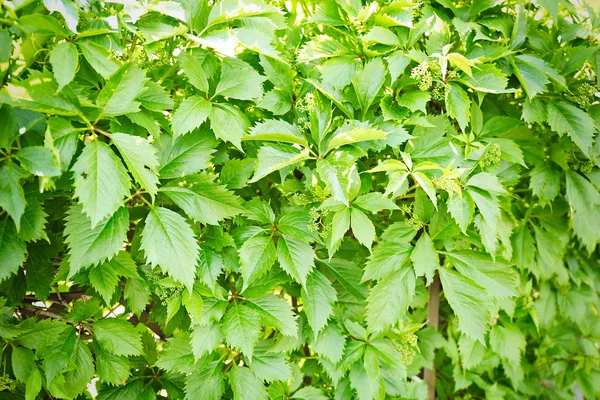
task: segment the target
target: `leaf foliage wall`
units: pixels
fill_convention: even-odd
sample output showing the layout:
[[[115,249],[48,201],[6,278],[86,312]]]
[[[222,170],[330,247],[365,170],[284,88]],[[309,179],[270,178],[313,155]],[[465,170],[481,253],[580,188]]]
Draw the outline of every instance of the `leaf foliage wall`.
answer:
[[[600,141],[598,8],[580,1],[422,0],[365,1],[156,0],[13,0],[0,2],[0,397],[8,399],[278,399],[528,399],[597,398],[600,391],[599,341]]]

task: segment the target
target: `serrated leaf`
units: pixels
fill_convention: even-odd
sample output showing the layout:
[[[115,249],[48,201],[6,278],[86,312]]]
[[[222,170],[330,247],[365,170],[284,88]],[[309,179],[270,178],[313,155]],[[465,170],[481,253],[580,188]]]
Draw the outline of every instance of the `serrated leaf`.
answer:
[[[423,232],[415,245],[415,247],[411,254],[411,258],[416,276],[425,276],[428,286],[432,282],[436,270],[439,266],[439,258],[432,240],[427,232]]]
[[[2,207],[14,221],[17,231],[20,231],[20,221],[26,207],[26,201],[22,186],[19,181],[27,175],[21,168],[12,163],[8,163],[0,168],[0,207]]]
[[[314,267],[314,260],[316,257],[314,250],[312,246],[302,241],[286,235],[283,235],[279,237],[277,244],[277,258],[282,269],[285,271],[300,284],[305,285],[307,275],[311,272]]]
[[[257,123],[243,139],[246,140],[258,140],[275,141],[298,144],[304,147],[308,147],[308,141],[302,136],[301,136],[296,127],[282,120],[270,119]]]
[[[593,142],[596,129],[593,119],[584,111],[572,105],[565,103],[556,103],[547,103],[548,123],[553,130],[561,135],[567,133],[572,140],[581,150],[585,155],[589,155],[589,150]]]
[[[453,82],[449,82],[446,89],[445,101],[449,117],[456,118],[462,131],[464,131],[470,119],[470,109],[471,101],[467,93],[457,84]]]
[[[333,312],[333,307],[337,299],[337,294],[331,283],[319,270],[314,270],[307,278],[306,284],[302,290],[302,299],[308,322],[314,333],[318,335],[320,331],[324,328]]]
[[[102,108],[101,114],[106,117],[112,116],[116,116],[139,111],[140,102],[136,98],[146,90],[145,83],[147,79],[145,71],[132,64],[128,63],[119,68],[110,78],[96,99],[96,103]]]
[[[297,333],[298,329],[291,306],[284,298],[279,297],[272,295],[268,295],[257,299],[249,299],[247,305],[258,312],[261,320],[264,325],[273,327],[279,330],[283,335],[297,337]]]
[[[257,378],[249,368],[234,366],[229,375],[229,380],[234,396],[234,400],[267,400],[268,396],[267,391],[261,380]]]
[[[244,281],[242,292],[254,281],[268,272],[275,262],[277,256],[275,246],[272,239],[266,236],[257,236],[249,239],[245,242],[239,250],[239,254],[242,274]]]
[[[373,102],[384,82],[386,74],[385,66],[381,58],[374,58],[366,63],[363,68],[360,68],[352,83],[357,96],[359,106],[364,114]]]
[[[180,55],[178,60],[182,67],[185,74],[192,85],[202,92],[208,92],[209,86],[206,74],[202,66],[202,62],[192,55],[187,53],[185,53]]]
[[[225,59],[223,63],[220,79],[215,90],[215,95],[220,95],[225,97],[229,97],[241,100],[251,100],[262,96],[262,84],[267,78],[262,76],[249,65],[239,60],[233,59]]]
[[[364,141],[377,140],[385,138],[388,133],[375,128],[368,128],[357,127],[349,129],[340,129],[331,139],[326,150],[326,153],[337,147]]]
[[[89,275],[90,285],[102,296],[106,304],[111,304],[110,300],[115,291],[117,282],[119,281],[117,274],[109,263],[104,263],[91,267]]]
[[[222,323],[222,327],[228,345],[239,350],[252,362],[252,357],[255,344],[258,340],[261,328],[258,312],[244,305],[233,303],[223,318]]]
[[[106,318],[93,323],[94,336],[102,348],[115,355],[142,355],[142,346],[139,332],[128,322],[124,320],[115,318]]]
[[[379,280],[395,272],[400,269],[411,254],[412,247],[407,244],[401,244],[384,241],[375,247],[366,264],[364,273],[361,280],[363,282],[369,280]]]
[[[414,273],[411,268],[405,267],[387,276],[381,280],[372,288],[367,301],[367,306],[366,319],[371,331],[379,331],[391,326],[395,325],[398,320],[406,311],[415,293],[415,278]]]
[[[517,283],[518,281],[516,271],[510,267],[510,264],[499,259],[493,260],[490,256],[485,253],[466,250],[460,251],[452,251],[448,256],[461,274],[470,278],[476,283],[486,290],[487,294],[491,297],[496,298],[508,297],[517,295]]]
[[[90,218],[92,229],[108,216],[113,214],[122,204],[124,197],[128,195],[131,183],[126,170],[119,159],[107,145],[99,140],[95,140],[86,146],[73,166],[75,185],[75,195],[82,205],[82,209]]]
[[[209,325],[199,325],[193,328],[190,338],[190,342],[195,359],[197,361],[205,355],[213,351],[222,341],[224,336],[218,324],[213,324]]]
[[[590,254],[600,241],[600,224],[590,222],[593,221],[598,221],[600,217],[600,194],[589,181],[579,174],[570,170],[566,176],[566,190],[567,198],[571,207],[571,219],[574,234],[578,237],[585,246]]]
[[[153,207],[146,218],[140,246],[144,251],[148,262],[154,266],[159,265],[161,269],[174,279],[184,284],[188,289],[192,291],[194,280],[199,248],[194,233],[185,219],[178,214],[168,209],[161,207]]]
[[[58,83],[58,89],[59,91],[73,80],[76,71],[78,67],[79,57],[78,51],[74,44],[66,41],[60,43],[52,49],[50,56],[50,60],[55,78]]]
[[[50,148],[39,146],[29,146],[31,147],[26,147],[20,150],[15,154],[15,158],[20,162],[22,167],[37,176],[59,176],[61,173],[60,165],[59,161]]]
[[[309,151],[306,147],[301,151],[293,147],[280,145],[270,144],[268,145],[263,145],[259,150],[257,156],[257,161],[254,175],[248,183],[253,183],[261,179],[271,173],[300,162],[310,158]]]
[[[177,139],[178,136],[186,134],[200,127],[208,118],[212,111],[212,106],[210,102],[204,98],[199,96],[190,96],[183,101],[174,113],[172,118],[173,138]]]
[[[361,211],[356,208],[351,208],[351,225],[352,231],[358,242],[365,246],[371,252],[371,247],[375,237],[375,228],[373,224],[369,218]]]
[[[241,150],[241,141],[248,128],[250,123],[245,114],[241,113],[239,109],[231,105],[224,103],[215,104],[211,109],[209,119],[210,119],[211,127],[217,137],[225,141],[231,142],[236,147]]]
[[[185,389],[186,393],[186,400],[204,399],[211,400],[220,400],[225,390],[224,377],[221,371],[222,365],[218,360],[202,365],[191,374],[187,376]]]
[[[100,345],[95,345],[94,350],[96,365],[96,372],[101,381],[116,386],[127,380],[131,373],[131,366],[127,358],[114,355],[106,351]]]
[[[328,324],[319,334],[315,339],[315,341],[312,346],[315,352],[321,356],[325,357],[334,363],[338,363],[342,358],[346,342],[346,337],[336,324]]]
[[[161,179],[170,179],[177,178],[197,172],[207,168],[209,162],[213,156],[217,142],[212,135],[205,131],[196,131],[179,138],[173,143],[169,136],[164,136],[162,140],[164,144],[159,153],[160,164],[159,175]]]
[[[242,206],[239,198],[232,192],[214,182],[207,175],[194,175],[171,181],[159,190],[163,193],[185,211],[188,216],[194,220],[203,224],[218,225],[219,221],[236,216],[245,210]]]
[[[19,237],[24,240],[30,242],[34,242],[40,239],[44,239],[49,242],[50,241],[45,230],[45,226],[47,221],[46,218],[48,216],[44,210],[42,203],[34,199],[30,199],[21,218],[21,228],[18,234]]]
[[[158,178],[156,174],[156,170],[159,164],[156,154],[157,152],[155,148],[149,144],[148,140],[140,137],[118,133],[109,135],[118,149],[126,164],[129,170],[139,184],[153,196],[157,193]]]
[[[487,331],[490,320],[490,308],[489,299],[484,289],[471,280],[471,279],[446,268],[440,268],[439,272],[444,294],[448,302],[457,316],[459,321],[459,330],[471,338],[485,345],[484,336]]]
[[[127,209],[124,207],[119,208],[112,216],[106,218],[98,223],[95,227],[91,228],[91,222],[88,216],[83,213],[82,205],[74,205],[70,209],[66,218],[65,232],[66,240],[65,240],[69,247],[69,254],[70,276],[74,275],[82,268],[91,265],[100,263],[111,258],[121,250],[123,243],[127,241],[127,233],[129,226],[129,215]]]

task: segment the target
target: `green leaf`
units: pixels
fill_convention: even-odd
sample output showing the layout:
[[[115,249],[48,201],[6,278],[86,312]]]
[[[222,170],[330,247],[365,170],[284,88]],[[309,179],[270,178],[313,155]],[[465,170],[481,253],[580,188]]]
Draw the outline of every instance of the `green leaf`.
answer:
[[[297,337],[297,333],[298,329],[291,306],[286,299],[273,295],[268,295],[257,299],[249,299],[247,304],[251,308],[255,309],[258,313],[263,324],[278,329],[283,335]]]
[[[345,208],[334,214],[331,226],[331,233],[329,239],[328,248],[329,256],[330,260],[339,246],[350,226],[351,211],[349,208]]]
[[[119,69],[119,65],[112,59],[107,49],[103,46],[91,40],[84,40],[76,42],[82,54],[87,61],[103,78],[107,79]]]
[[[167,344],[163,346],[163,350],[159,354],[155,366],[171,372],[176,372],[184,374],[188,374],[195,370],[195,360],[190,343],[190,333],[186,331],[175,334],[172,338],[167,339]]]
[[[96,372],[101,381],[116,386],[127,380],[131,373],[130,371],[131,366],[127,358],[114,355],[106,351],[100,345],[95,345],[94,350],[96,365]]]
[[[255,345],[258,340],[261,328],[258,312],[244,305],[233,303],[228,310],[222,321],[222,327],[228,345],[239,350],[252,362],[252,357]]]
[[[248,239],[239,250],[239,254],[242,274],[244,281],[242,292],[253,282],[268,272],[275,262],[277,256],[275,246],[272,239],[266,236],[258,236]]]
[[[194,280],[199,248],[194,233],[189,225],[182,216],[168,209],[161,207],[153,207],[146,218],[140,246],[145,252],[147,262],[154,266],[159,265],[161,269],[174,279],[184,284],[188,289],[192,291]]]
[[[74,205],[69,210],[66,220],[65,230],[66,242],[69,248],[69,254],[70,276],[74,275],[82,268],[90,265],[97,264],[110,259],[120,251],[123,245],[127,240],[127,233],[129,226],[129,215],[126,207],[119,208],[112,216],[106,218],[98,223],[95,227],[91,228],[91,222],[88,216],[83,213],[82,205]]]
[[[512,324],[505,326],[495,325],[490,334],[490,345],[493,351],[498,354],[502,358],[514,364],[519,365],[521,361],[521,355],[525,350],[526,344],[526,340],[523,334],[518,327]]]
[[[220,95],[225,97],[229,97],[241,100],[252,100],[262,95],[262,84],[267,78],[262,76],[249,65],[240,60],[234,59],[224,59],[220,78],[215,91],[215,96]]]
[[[470,119],[470,111],[471,101],[467,93],[457,84],[453,82],[449,82],[447,86],[445,97],[445,101],[449,117],[456,118],[462,131],[464,131]]]
[[[471,280],[471,279],[446,268],[440,268],[439,273],[445,297],[458,318],[460,331],[469,337],[485,345],[484,336],[487,331],[490,320],[490,308],[489,299],[484,289]]]
[[[79,21],[79,11],[77,7],[73,1],[69,0],[44,0],[43,2],[45,7],[52,12],[57,12],[61,14],[65,21],[67,26],[72,33],[78,33],[77,28]]]
[[[288,273],[294,280],[304,286],[308,275],[314,269],[314,260],[316,256],[312,246],[300,240],[285,235],[279,237],[277,244],[277,258],[282,269]]]
[[[373,224],[369,218],[363,212],[356,208],[351,208],[351,223],[352,231],[358,242],[367,247],[371,252],[371,247],[375,237],[375,228]]]
[[[361,280],[363,282],[369,280],[376,280],[381,279],[395,272],[400,269],[411,254],[412,247],[405,244],[400,244],[384,241],[375,247],[366,264],[364,273]]]
[[[146,139],[136,136],[119,133],[109,135],[118,149],[126,164],[129,170],[139,184],[153,196],[157,193],[158,176],[155,174],[159,164],[156,154],[156,150]]]
[[[286,362],[286,356],[282,354],[278,354],[268,351],[258,351],[255,352],[251,363],[249,367],[256,377],[268,383],[275,381],[287,381],[292,379],[292,373],[290,367]],[[265,350],[269,349],[264,347],[259,350]]]
[[[220,181],[229,189],[240,189],[246,186],[255,168],[256,160],[252,158],[245,158],[243,159],[232,159],[224,164],[220,174]]]
[[[103,298],[106,304],[111,305],[111,299],[115,291],[116,286],[119,281],[117,274],[109,263],[102,263],[91,268],[89,275],[90,284]]]
[[[42,203],[36,200],[31,199],[26,206],[25,211],[21,219],[21,228],[18,235],[21,239],[30,242],[34,242],[40,239],[45,239],[48,243],[50,241],[45,230],[45,226],[47,222],[46,217],[48,216],[44,210]]]
[[[331,192],[334,199],[348,206],[350,201],[355,197],[360,187],[360,178],[356,166],[353,159],[341,152],[331,155],[327,158],[317,158],[316,170],[320,178],[324,181]]]
[[[333,312],[333,306],[337,300],[337,293],[331,283],[319,270],[314,270],[307,278],[306,284],[302,290],[302,299],[308,323],[316,335],[326,326],[329,318]]]
[[[342,56],[338,57],[333,57],[322,64],[321,82],[330,85],[336,89],[342,89],[349,85],[358,72],[359,64],[355,58],[351,56]]]
[[[211,399],[219,400],[225,391],[224,376],[221,372],[222,364],[218,361],[215,361],[201,365],[198,369],[197,367],[193,373],[187,376],[185,389],[186,393],[186,400],[205,399]]]
[[[192,85],[202,92],[208,92],[209,86],[206,74],[202,66],[202,62],[192,55],[187,53],[179,55],[179,62],[181,65],[185,74]]]
[[[380,331],[390,326],[394,326],[401,316],[403,316],[406,312],[415,292],[415,275],[411,268],[405,267],[387,276],[378,282],[371,290],[367,301],[366,318],[370,331]]]
[[[293,94],[293,71],[290,65],[271,57],[260,54],[260,64],[263,68],[268,80],[272,82],[274,86],[281,89],[289,99]]]
[[[417,277],[421,276],[425,276],[427,281],[427,285],[432,283],[435,272],[439,267],[439,258],[432,240],[427,232],[422,232],[424,233],[420,236],[410,257],[413,264],[414,270]]]
[[[319,334],[316,338],[312,346],[315,352],[321,356],[325,357],[334,363],[338,363],[342,358],[346,343],[346,337],[338,327],[336,324],[328,324]]]
[[[218,324],[213,324],[211,325],[199,325],[193,328],[190,339],[192,349],[196,362],[205,355],[211,353],[223,340],[223,334]]]
[[[217,280],[222,271],[225,267],[223,258],[220,254],[212,250],[206,246],[202,246],[200,249],[200,254],[198,263],[197,272],[199,279],[207,285],[214,293],[217,287]]]
[[[596,131],[595,125],[593,119],[584,111],[572,105],[565,103],[560,103],[556,102],[547,104],[548,122],[552,130],[562,135],[566,133],[581,150],[587,156],[594,140],[594,136]]]
[[[0,168],[0,207],[2,207],[13,220],[18,232],[20,229],[21,218],[25,211],[26,205],[25,195],[24,194],[23,189],[19,181],[28,175],[21,168],[12,163],[8,163]]]
[[[257,378],[249,368],[234,366],[229,375],[229,380],[234,396],[234,400],[267,400],[268,396],[267,391],[261,380]]]
[[[50,56],[50,60],[55,78],[58,83],[58,92],[65,86],[69,84],[73,79],[78,68],[79,56],[76,46],[69,42],[65,41],[60,43],[52,49]]]
[[[429,92],[426,92],[418,90],[414,90],[402,94],[398,101],[399,105],[407,108],[411,111],[414,112],[419,110],[426,114],[426,106],[429,101],[431,96]]]
[[[357,98],[360,109],[366,112],[373,102],[384,82],[386,74],[386,70],[383,62],[381,58],[375,58],[365,63],[363,68],[360,69],[352,82]]]
[[[280,145],[270,144],[268,145],[263,145],[259,150],[257,156],[257,161],[254,175],[248,183],[253,183],[273,172],[298,163],[302,161],[310,158],[309,151],[307,148],[300,151],[294,147]]]
[[[326,153],[338,147],[364,141],[377,140],[385,138],[388,133],[375,128],[364,128],[358,127],[347,129],[349,127],[345,127],[339,129],[335,135],[331,139],[326,150]]]
[[[102,115],[106,117],[111,116],[116,116],[139,111],[140,102],[135,99],[146,90],[145,85],[147,78],[144,70],[138,68],[134,65],[128,63],[119,68],[110,78],[97,97],[96,102],[102,109]]]
[[[277,141],[302,145],[300,146],[308,147],[308,141],[302,136],[301,136],[296,127],[282,120],[269,119],[258,123],[253,127],[251,129],[249,134],[242,139],[247,140],[258,140]]]
[[[86,146],[73,166],[75,185],[75,195],[83,206],[83,210],[90,218],[92,229],[107,216],[112,215],[122,204],[124,197],[128,195],[131,183],[126,170],[119,159],[107,145],[99,140],[95,140]]]
[[[58,85],[51,74],[47,71],[40,72],[36,71],[32,71],[28,80],[14,80],[7,84],[0,92],[0,103],[4,103],[16,108],[20,108],[45,113],[66,116],[74,116],[80,113],[77,103],[72,98],[65,95],[62,91],[57,94]]]
[[[37,176],[59,176],[61,172],[59,161],[50,149],[42,146],[32,146],[30,147],[26,147],[20,150],[15,154],[15,158],[20,162],[22,167]]]
[[[26,383],[25,400],[35,400],[42,388],[42,377],[39,368],[35,367],[32,371]]]
[[[571,221],[574,234],[580,239],[590,253],[593,251],[597,243],[600,243],[600,224],[592,223],[590,221],[597,221],[600,216],[600,194],[588,180],[581,175],[570,170],[566,175],[566,190],[567,198],[571,207]]]
[[[225,141],[231,142],[236,147],[241,150],[241,141],[250,124],[246,116],[238,109],[232,105],[220,103],[221,104],[213,104],[209,117],[211,124],[211,128],[217,137]]]
[[[194,175],[171,181],[159,190],[163,193],[184,210],[188,216],[194,220],[203,224],[218,225],[219,221],[236,216],[245,210],[242,206],[239,198],[232,192],[212,181],[210,177],[206,175]]]
[[[173,142],[171,137],[165,135],[161,139],[163,146],[159,153],[160,164],[159,175],[161,179],[170,179],[177,178],[197,172],[207,168],[215,150],[217,142],[212,135],[205,131],[196,131],[179,138]]]
[[[190,96],[183,101],[174,113],[172,118],[173,138],[176,140],[178,136],[186,134],[200,127],[207,119],[212,112],[212,106],[210,102],[204,98],[199,96]]]
[[[461,274],[470,278],[481,287],[485,289],[489,296],[493,298],[497,298],[508,297],[517,295],[518,276],[515,270],[511,268],[509,264],[499,259],[493,260],[490,256],[485,253],[466,250],[450,252],[448,256],[451,259],[454,265]]]
[[[133,355],[142,355],[142,346],[140,334],[128,321],[116,318],[106,318],[98,321],[93,324],[94,336],[100,346],[107,351],[117,356],[122,355],[126,356]]]

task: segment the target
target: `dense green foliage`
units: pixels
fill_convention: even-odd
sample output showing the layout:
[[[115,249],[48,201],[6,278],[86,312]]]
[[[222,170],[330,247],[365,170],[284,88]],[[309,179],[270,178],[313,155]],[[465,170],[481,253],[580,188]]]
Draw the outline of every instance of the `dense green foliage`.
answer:
[[[4,399],[81,398],[120,399],[423,399],[434,393],[426,384],[435,382],[437,398],[542,399],[598,398],[600,391],[600,256],[600,139],[598,9],[573,0],[392,0],[362,1],[158,0],[2,0],[0,10],[0,398]]]

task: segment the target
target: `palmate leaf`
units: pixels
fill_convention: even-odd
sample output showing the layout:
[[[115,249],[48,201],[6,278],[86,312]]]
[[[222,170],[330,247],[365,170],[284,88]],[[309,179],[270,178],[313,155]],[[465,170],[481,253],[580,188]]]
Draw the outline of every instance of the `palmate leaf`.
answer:
[[[242,291],[246,289],[251,283],[268,272],[275,262],[277,256],[275,246],[271,237],[263,236],[257,236],[249,239],[245,242],[239,250],[239,254],[242,274],[244,281]]]
[[[559,103],[547,103],[548,123],[552,129],[561,135],[567,133],[572,140],[580,149],[584,154],[588,155],[589,149],[593,142],[595,127],[593,119],[584,111],[572,105],[565,103]]]
[[[204,98],[199,96],[190,96],[182,102],[173,115],[172,122],[173,131],[175,140],[179,136],[190,132],[195,129],[200,127],[207,119],[211,111],[212,107],[210,102]]]
[[[308,149],[299,150],[291,146],[275,145],[263,145],[259,150],[257,156],[257,161],[254,175],[249,183],[255,182],[261,179],[271,173],[281,169],[298,163],[309,158],[310,157]]]
[[[27,176],[26,172],[15,164],[9,163],[0,168],[0,207],[10,215],[18,231],[20,230],[20,226],[21,218],[25,211],[26,203],[25,196],[19,180]]]
[[[272,295],[268,295],[257,299],[249,299],[248,304],[249,307],[255,309],[258,313],[264,325],[274,327],[280,331],[283,335],[295,337],[297,336],[297,325],[290,304],[283,298]]]
[[[102,109],[101,113],[105,116],[114,116],[137,112],[141,103],[135,99],[146,90],[145,85],[146,80],[145,71],[138,68],[132,64],[125,64],[112,74],[107,83],[97,97],[96,102]]]
[[[197,130],[182,137],[177,138],[174,143],[172,138],[166,135],[161,137],[161,147],[159,153],[160,167],[158,172],[161,179],[170,179],[177,178],[197,172],[207,168],[215,150],[217,143],[213,135],[206,131],[201,130]]]
[[[168,209],[161,207],[153,207],[146,218],[140,246],[144,251],[148,262],[154,266],[159,265],[164,272],[186,286],[188,290],[192,290],[198,256],[198,246],[195,235],[187,222],[178,214]]]

